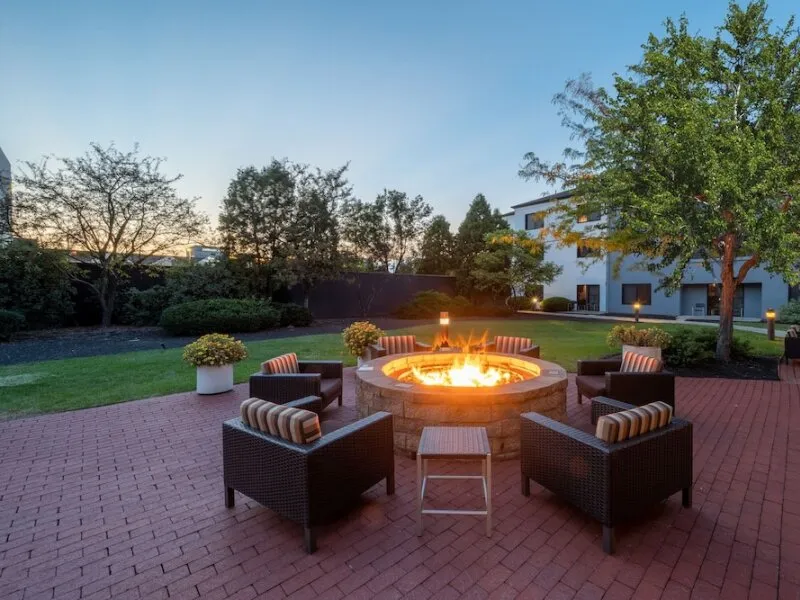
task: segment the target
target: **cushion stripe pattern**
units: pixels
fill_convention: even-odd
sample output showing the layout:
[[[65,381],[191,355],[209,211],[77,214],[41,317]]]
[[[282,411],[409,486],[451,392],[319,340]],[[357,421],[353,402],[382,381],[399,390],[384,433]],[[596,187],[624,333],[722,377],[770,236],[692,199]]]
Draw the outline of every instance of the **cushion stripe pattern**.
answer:
[[[520,352],[525,348],[533,347],[532,341],[528,338],[508,336],[495,336],[495,345],[496,351],[502,353],[515,354]]]
[[[262,372],[269,374],[288,374],[299,373],[299,365],[296,353],[287,353],[262,363]]]
[[[786,332],[786,336],[789,337],[795,338],[800,337],[800,326],[796,325],[792,325]]]
[[[378,339],[378,345],[387,351],[387,355],[406,353],[411,353],[415,351],[416,341],[416,336],[412,335],[404,335],[400,336],[383,336]]]
[[[666,426],[671,422],[673,415],[672,407],[664,402],[659,401],[636,408],[601,416],[598,420],[595,434],[597,438],[609,443],[621,442]]]
[[[662,367],[662,361],[657,358],[634,352],[629,351],[624,353],[620,371],[630,373],[657,373],[661,371]]]
[[[263,432],[299,444],[307,444],[321,438],[321,429],[318,415],[310,411],[298,408],[286,406],[255,398],[251,398],[242,402],[240,409],[242,422],[246,425]]]

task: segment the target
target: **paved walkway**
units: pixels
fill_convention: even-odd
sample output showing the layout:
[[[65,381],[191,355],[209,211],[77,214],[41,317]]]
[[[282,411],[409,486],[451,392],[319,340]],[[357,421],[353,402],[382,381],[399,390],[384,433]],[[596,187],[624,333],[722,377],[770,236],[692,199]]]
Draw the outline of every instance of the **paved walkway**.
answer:
[[[237,494],[236,509],[225,509],[221,473],[220,422],[235,413],[245,390],[204,398],[186,394],[0,423],[0,597],[14,599],[236,598],[459,598],[712,598],[797,599],[800,595],[800,386],[778,382],[683,379],[677,383],[678,413],[694,422],[694,508],[682,510],[678,493],[644,519],[619,529],[617,556],[605,556],[600,549],[600,526],[537,486],[529,499],[519,492],[519,462],[496,463],[494,535],[488,540],[478,518],[430,517],[424,536],[414,536],[414,462],[397,456],[397,494],[388,498],[379,484],[348,517],[322,530],[317,554],[304,554],[300,528]],[[432,500],[447,505],[467,504],[479,498],[471,482],[445,482],[431,488]],[[571,384],[568,411],[570,423],[587,427],[589,407],[577,405]],[[348,396],[346,406],[330,414],[344,421],[353,415],[353,398]],[[346,389],[353,390],[350,370]]]

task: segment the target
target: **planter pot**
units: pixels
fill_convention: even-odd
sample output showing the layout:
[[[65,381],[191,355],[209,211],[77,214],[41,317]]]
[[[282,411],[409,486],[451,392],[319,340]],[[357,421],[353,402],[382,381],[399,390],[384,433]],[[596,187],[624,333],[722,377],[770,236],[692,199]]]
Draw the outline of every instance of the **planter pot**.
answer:
[[[197,393],[205,395],[210,394],[216,394],[229,391],[233,389],[233,365],[213,366],[197,366]]]
[[[661,347],[649,347],[639,346],[623,345],[622,348],[623,357],[626,352],[634,352],[650,357],[658,358],[660,361],[662,358],[662,352]]]

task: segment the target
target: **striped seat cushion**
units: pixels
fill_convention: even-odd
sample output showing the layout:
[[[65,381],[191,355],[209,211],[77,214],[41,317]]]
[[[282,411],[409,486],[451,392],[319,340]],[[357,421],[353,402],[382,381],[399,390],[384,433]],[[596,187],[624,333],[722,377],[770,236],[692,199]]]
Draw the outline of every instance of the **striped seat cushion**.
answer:
[[[262,363],[262,372],[269,374],[286,374],[299,373],[299,365],[296,353],[288,353],[269,360]]]
[[[787,330],[786,335],[787,337],[791,337],[795,338],[800,337],[800,326],[796,325],[793,325]]]
[[[673,414],[671,405],[659,401],[640,407],[602,416],[598,419],[595,434],[597,438],[609,443],[620,442],[666,426],[671,422]]]
[[[386,350],[387,354],[411,353],[415,351],[416,337],[412,335],[405,335],[401,336],[383,336],[378,339],[378,345]]]
[[[620,371],[630,373],[659,373],[662,369],[662,362],[660,359],[635,352],[628,351],[624,353]]]
[[[321,437],[321,429],[318,415],[313,412],[298,408],[278,404],[255,398],[249,398],[242,403],[240,409],[242,422],[250,427],[280,438],[299,444],[305,444],[313,442]]]
[[[533,346],[532,342],[529,338],[506,336],[495,336],[495,348],[497,352],[512,354],[518,353],[523,349]]]

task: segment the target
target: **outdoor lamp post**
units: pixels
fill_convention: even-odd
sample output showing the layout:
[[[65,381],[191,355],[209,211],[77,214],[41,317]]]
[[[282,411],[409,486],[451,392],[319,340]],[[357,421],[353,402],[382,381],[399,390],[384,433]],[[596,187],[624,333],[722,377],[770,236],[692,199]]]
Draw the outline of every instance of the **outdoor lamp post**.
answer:
[[[535,295],[532,299],[532,303],[534,310],[538,309],[539,307],[539,298],[536,296]]]
[[[441,342],[440,346],[445,348],[449,347],[448,339],[449,337],[449,327],[450,321],[448,312],[442,311],[440,314],[440,332]]]
[[[639,321],[640,311],[641,307],[641,303],[637,300],[633,305],[633,306],[635,321],[637,324]]]
[[[767,326],[767,330],[768,340],[773,341],[775,338],[775,322],[776,314],[774,309],[770,308],[766,312]]]

